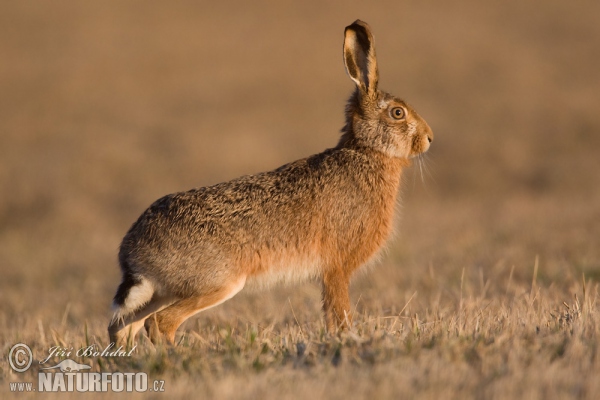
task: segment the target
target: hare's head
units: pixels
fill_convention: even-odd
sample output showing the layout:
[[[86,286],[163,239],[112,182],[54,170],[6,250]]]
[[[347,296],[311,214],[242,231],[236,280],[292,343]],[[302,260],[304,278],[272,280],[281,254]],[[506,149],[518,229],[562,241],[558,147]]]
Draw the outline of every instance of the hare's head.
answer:
[[[427,151],[433,138],[433,134],[429,126],[416,112],[413,108],[403,101],[389,94],[378,89],[378,71],[373,38],[369,26],[364,22],[357,20],[345,29],[345,36],[343,49],[345,66],[350,77],[356,84],[356,90],[350,98],[346,110],[346,125],[343,130],[344,134],[341,143],[354,143],[361,146],[373,148],[393,157],[404,158],[410,158]]]

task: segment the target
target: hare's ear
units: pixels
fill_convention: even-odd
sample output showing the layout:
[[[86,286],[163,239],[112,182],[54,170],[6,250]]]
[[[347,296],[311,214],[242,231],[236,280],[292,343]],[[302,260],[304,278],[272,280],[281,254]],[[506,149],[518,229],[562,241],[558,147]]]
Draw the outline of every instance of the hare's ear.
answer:
[[[343,49],[345,66],[350,77],[362,92],[369,95],[373,94],[377,91],[378,79],[378,71],[374,46],[374,42],[369,25],[362,21],[358,20],[345,28],[344,48]]]

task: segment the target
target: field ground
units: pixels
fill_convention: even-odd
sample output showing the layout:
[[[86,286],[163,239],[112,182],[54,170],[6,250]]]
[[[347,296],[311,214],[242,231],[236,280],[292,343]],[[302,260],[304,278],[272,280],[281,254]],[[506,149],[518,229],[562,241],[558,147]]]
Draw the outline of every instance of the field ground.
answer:
[[[178,333],[178,347],[154,347],[142,336],[131,358],[73,358],[92,367],[92,371],[147,372],[151,379],[165,380],[165,392],[149,397],[270,399],[317,398],[600,399],[600,310],[598,287],[600,276],[600,3],[571,4],[555,1],[510,1],[495,5],[466,0],[459,6],[443,2],[321,2],[205,5],[195,2],[4,2],[0,7],[0,342],[0,394],[6,399],[10,383],[37,380],[37,365],[21,375],[10,368],[7,357],[13,343],[28,343],[37,361],[46,357],[51,346],[105,345],[110,302],[120,278],[115,256],[120,240],[131,223],[155,199],[167,193],[205,185],[272,168],[336,144],[344,103],[353,86],[343,70],[341,51],[343,28],[358,17],[370,23],[375,33],[382,87],[408,100],[431,125],[436,138],[423,164],[417,162],[405,172],[397,231],[380,263],[356,275],[351,288],[355,325],[351,331],[334,337],[326,335],[320,313],[320,288],[316,282],[259,293],[245,293],[186,322]],[[70,398],[78,394],[13,393],[14,398]]]

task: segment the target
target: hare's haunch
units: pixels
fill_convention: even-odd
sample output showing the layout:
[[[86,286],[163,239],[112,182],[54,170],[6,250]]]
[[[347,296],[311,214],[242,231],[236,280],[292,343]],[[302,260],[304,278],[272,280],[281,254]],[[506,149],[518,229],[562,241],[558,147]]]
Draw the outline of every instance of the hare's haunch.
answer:
[[[243,177],[216,185],[168,195],[154,202],[132,226],[122,241],[119,257],[123,278],[114,298],[115,314],[108,328],[111,341],[120,342],[133,338],[142,326],[146,327],[151,340],[173,342],[177,328],[191,315],[230,299],[247,285],[265,287],[278,282],[293,282],[314,278],[322,282],[323,306],[327,327],[331,331],[351,325],[349,283],[352,273],[373,258],[390,234],[402,170],[413,156],[427,151],[433,138],[430,127],[407,103],[378,89],[378,73],[373,37],[367,24],[358,20],[345,29],[343,53],[346,70],[357,87],[346,106],[346,123],[337,147],[264,173]]]

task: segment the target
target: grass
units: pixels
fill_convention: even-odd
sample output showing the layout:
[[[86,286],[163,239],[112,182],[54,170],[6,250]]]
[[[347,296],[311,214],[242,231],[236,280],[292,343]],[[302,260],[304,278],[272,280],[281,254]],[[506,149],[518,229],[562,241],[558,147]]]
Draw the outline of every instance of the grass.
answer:
[[[147,372],[151,380],[164,380],[167,395],[227,398],[253,398],[344,397],[351,394],[353,398],[507,398],[596,398],[600,385],[595,378],[600,372],[597,350],[600,330],[598,307],[598,284],[584,278],[559,286],[554,283],[547,287],[536,282],[536,267],[529,285],[513,281],[513,268],[501,281],[467,282],[463,269],[457,287],[450,287],[453,296],[445,296],[441,290],[415,291],[398,311],[386,313],[360,302],[354,314],[355,324],[352,330],[335,335],[327,335],[317,309],[309,321],[298,322],[291,300],[285,306],[289,318],[286,322],[255,323],[239,315],[224,317],[218,313],[192,320],[179,332],[177,346],[153,346],[144,335],[139,337],[132,357],[101,357],[77,358],[79,362],[90,364],[95,372]],[[56,326],[29,321],[4,339],[8,343],[22,341],[31,345],[35,355],[47,354],[48,348],[54,346],[81,348],[93,343],[104,346],[106,341],[102,326],[95,322],[70,320],[67,308],[60,323]],[[13,374],[3,360],[3,382],[36,380],[37,368],[22,375]],[[479,285],[476,293],[465,288]],[[488,296],[489,292],[504,292],[498,295]],[[243,304],[233,304],[233,308],[243,308]]]
[[[397,231],[379,265],[367,268],[353,279],[351,290],[355,326],[348,332],[330,336],[325,332],[320,309],[320,287],[314,283],[253,294],[243,292],[226,303],[192,318],[178,332],[176,347],[154,346],[141,335],[132,357],[72,357],[96,371],[144,372],[165,382],[165,393],[135,394],[131,397],[243,399],[315,398],[600,399],[599,323],[598,284],[600,280],[600,150],[599,2],[580,7],[556,0],[543,2],[510,0],[499,6],[470,0],[458,6],[440,2],[345,2],[343,6],[320,2],[252,4],[215,3],[210,9],[195,3],[64,2],[6,1],[0,5],[0,251],[0,398],[75,398],[78,394],[9,393],[9,382],[36,381],[37,366],[20,375],[11,370],[6,357],[13,343],[28,343],[37,361],[46,357],[52,345],[76,349],[93,344],[106,346],[110,304],[121,276],[115,259],[120,240],[132,222],[153,201],[163,195],[269,169],[336,144],[345,101],[351,89],[340,55],[343,27],[360,17],[374,28],[382,88],[407,99],[428,122],[436,135],[429,153],[405,173]]]

